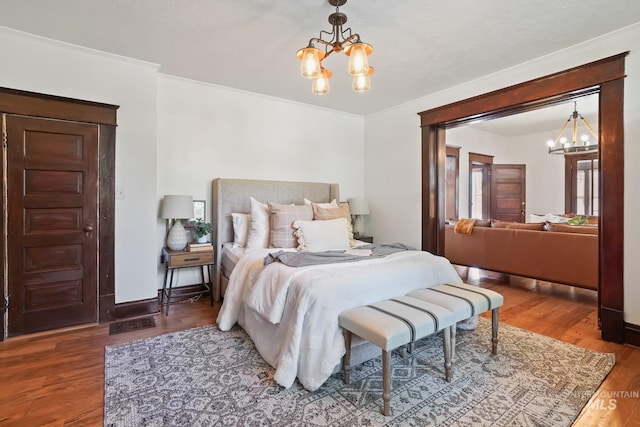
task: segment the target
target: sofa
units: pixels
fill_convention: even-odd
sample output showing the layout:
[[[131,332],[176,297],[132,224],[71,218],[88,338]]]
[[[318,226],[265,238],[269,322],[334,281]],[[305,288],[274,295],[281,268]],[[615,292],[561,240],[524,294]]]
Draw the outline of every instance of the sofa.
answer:
[[[515,224],[511,227],[474,226],[469,234],[456,232],[454,225],[445,225],[445,256],[454,264],[473,267],[590,289],[598,290],[598,263],[599,255],[597,227],[563,225],[543,223],[538,230],[519,228]],[[524,228],[530,224],[520,224]]]

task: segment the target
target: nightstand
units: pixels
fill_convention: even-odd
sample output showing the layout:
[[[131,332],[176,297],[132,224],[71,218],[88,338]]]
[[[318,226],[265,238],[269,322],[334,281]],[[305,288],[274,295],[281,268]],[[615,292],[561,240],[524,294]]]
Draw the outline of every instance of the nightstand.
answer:
[[[165,305],[165,315],[168,315],[171,298],[174,270],[183,268],[200,267],[202,278],[202,283],[207,290],[196,293],[200,295],[209,290],[211,301],[213,307],[214,298],[213,291],[211,267],[214,263],[214,255],[213,246],[210,250],[202,250],[190,252],[188,251],[177,251],[166,248],[163,248],[163,261],[165,264],[165,270],[164,281],[159,303],[160,309]],[[170,284],[167,290],[167,282]]]
[[[357,237],[354,239],[359,240],[368,243],[373,243],[373,236],[359,236],[361,237]]]

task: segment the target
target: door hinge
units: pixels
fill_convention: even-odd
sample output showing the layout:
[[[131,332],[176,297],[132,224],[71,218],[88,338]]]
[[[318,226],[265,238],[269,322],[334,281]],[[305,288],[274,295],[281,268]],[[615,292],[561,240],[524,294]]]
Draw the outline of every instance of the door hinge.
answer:
[[[2,134],[2,147],[3,149],[7,149],[7,135],[5,131],[3,129]]]
[[[2,314],[6,313],[9,304],[8,299],[4,298],[2,302],[2,306],[0,308]]]

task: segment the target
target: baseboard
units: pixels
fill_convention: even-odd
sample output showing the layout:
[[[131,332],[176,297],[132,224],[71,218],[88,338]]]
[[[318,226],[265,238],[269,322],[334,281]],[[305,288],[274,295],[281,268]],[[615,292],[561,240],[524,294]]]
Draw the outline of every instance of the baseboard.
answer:
[[[160,313],[160,309],[158,305],[162,290],[159,289],[157,298],[115,304],[114,312],[115,314],[109,321],[114,320],[118,320]],[[190,299],[190,298],[200,294],[205,298],[209,298],[209,293],[206,287],[202,284],[191,285],[173,288],[171,302],[172,304]]]
[[[625,328],[624,339],[626,344],[640,348],[640,325],[631,324],[629,323],[625,323]]]
[[[623,311],[606,307],[601,307],[600,314],[600,324],[602,335],[602,340],[609,341],[621,344],[625,342],[625,328],[623,316],[624,316]]]
[[[159,313],[158,300],[157,298],[153,298],[149,299],[115,304],[115,318],[112,320],[118,320],[154,314]]]

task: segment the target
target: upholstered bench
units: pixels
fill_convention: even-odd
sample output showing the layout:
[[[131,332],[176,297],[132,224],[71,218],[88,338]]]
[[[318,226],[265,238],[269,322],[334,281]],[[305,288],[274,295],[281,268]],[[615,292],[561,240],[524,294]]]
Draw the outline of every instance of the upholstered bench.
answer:
[[[444,307],[454,313],[456,323],[460,321],[465,320],[473,316],[490,310],[492,313],[492,354],[497,354],[498,334],[498,309],[504,304],[504,299],[502,295],[494,291],[464,283],[458,283],[454,284],[445,284],[411,291],[407,295],[417,299]],[[452,357],[455,357],[455,326],[452,330]]]
[[[455,316],[453,312],[442,306],[408,296],[402,296],[368,305],[345,310],[339,316],[339,323],[344,332],[346,352],[343,358],[343,374],[344,382],[348,384],[349,380],[351,345],[352,333],[374,344],[382,349],[383,382],[383,415],[389,415],[391,378],[390,361],[390,355],[391,351],[437,332],[443,329],[443,344],[445,363],[445,379],[450,382],[452,374],[451,353],[451,336],[452,330],[455,325]]]

